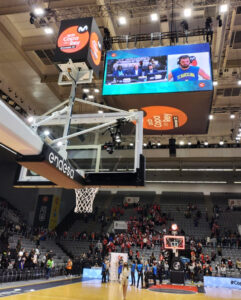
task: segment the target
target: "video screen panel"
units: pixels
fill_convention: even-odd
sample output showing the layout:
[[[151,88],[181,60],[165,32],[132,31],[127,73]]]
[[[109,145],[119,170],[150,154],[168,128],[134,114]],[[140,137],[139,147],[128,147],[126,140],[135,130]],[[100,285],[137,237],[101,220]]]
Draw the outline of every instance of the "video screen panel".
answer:
[[[105,68],[102,94],[107,95],[151,94],[156,93],[191,92],[192,91],[209,91],[213,89],[210,54],[210,47],[207,42],[202,44],[182,45],[178,46],[160,47],[133,49],[128,50],[108,51],[106,55]]]

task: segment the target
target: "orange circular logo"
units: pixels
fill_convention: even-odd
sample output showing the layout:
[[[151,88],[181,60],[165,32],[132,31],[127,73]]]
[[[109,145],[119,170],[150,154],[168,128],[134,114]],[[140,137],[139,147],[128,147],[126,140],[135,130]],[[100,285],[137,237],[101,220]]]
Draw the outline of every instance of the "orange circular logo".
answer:
[[[143,119],[143,127],[144,129],[160,131],[171,130],[182,126],[187,122],[188,118],[186,114],[182,111],[176,108],[165,106],[148,106],[150,107],[145,107],[141,108],[146,114]]]
[[[95,65],[99,66],[101,59],[101,44],[99,40],[98,36],[95,31],[91,33],[90,42],[90,50],[91,56]]]
[[[62,32],[58,38],[58,42],[57,44],[59,48],[62,52],[69,53],[74,53],[79,51],[84,48],[87,44],[89,40],[89,36],[88,27],[87,25],[83,26],[72,26],[66,29]]]

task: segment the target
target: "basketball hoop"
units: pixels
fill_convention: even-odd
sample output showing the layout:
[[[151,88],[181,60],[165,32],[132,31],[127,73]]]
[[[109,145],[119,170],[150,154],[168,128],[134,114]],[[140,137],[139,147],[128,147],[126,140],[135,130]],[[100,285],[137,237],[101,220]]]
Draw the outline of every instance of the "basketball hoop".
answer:
[[[76,213],[92,213],[93,211],[93,202],[95,198],[96,193],[98,192],[98,188],[83,188],[81,189],[75,189],[76,197],[76,205],[74,211]]]

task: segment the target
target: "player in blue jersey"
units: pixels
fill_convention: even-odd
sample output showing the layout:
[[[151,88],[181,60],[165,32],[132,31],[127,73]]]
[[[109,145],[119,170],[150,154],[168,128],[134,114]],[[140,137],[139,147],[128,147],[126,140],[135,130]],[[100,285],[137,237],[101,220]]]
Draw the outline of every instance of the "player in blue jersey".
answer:
[[[200,67],[196,66],[192,66],[191,63],[190,56],[186,55],[183,55],[179,57],[178,61],[179,67],[171,71],[168,76],[168,81],[197,81],[199,76],[200,76],[205,80],[210,80],[210,76],[203,71]]]

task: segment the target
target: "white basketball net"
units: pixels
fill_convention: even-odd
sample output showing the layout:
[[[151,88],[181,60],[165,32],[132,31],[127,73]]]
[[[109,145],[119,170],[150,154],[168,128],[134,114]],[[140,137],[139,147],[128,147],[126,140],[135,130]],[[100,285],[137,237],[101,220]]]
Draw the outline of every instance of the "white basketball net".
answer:
[[[93,202],[95,198],[96,193],[98,192],[98,188],[83,188],[81,189],[75,189],[76,197],[76,206],[74,210],[75,213],[92,213],[93,211]]]

